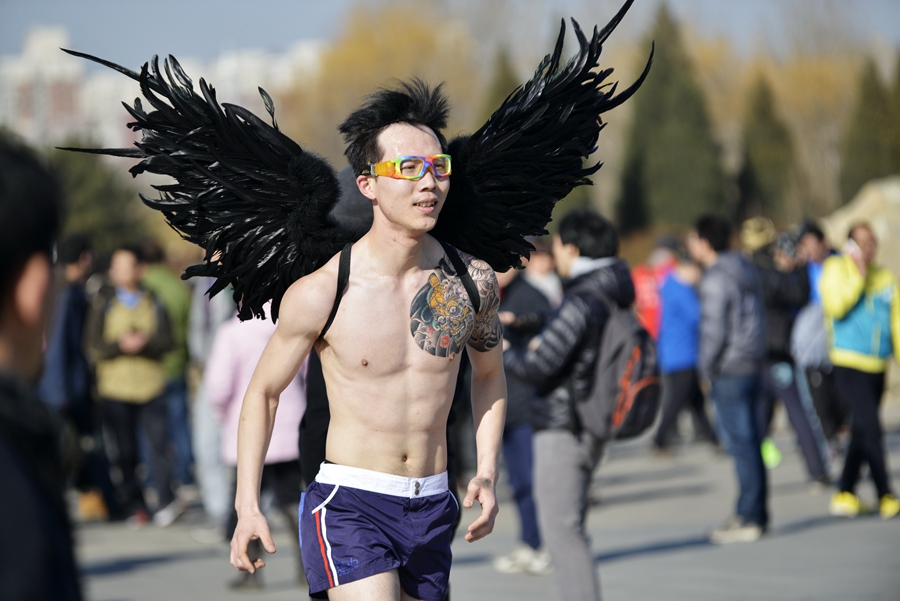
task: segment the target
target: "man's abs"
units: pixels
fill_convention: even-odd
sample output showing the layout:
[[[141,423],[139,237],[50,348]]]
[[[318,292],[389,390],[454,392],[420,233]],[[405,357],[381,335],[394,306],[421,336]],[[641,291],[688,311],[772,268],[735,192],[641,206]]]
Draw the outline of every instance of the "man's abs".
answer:
[[[439,382],[440,378],[431,378],[437,386],[418,395],[400,380],[381,387],[382,382],[361,380],[343,385],[326,377],[329,390],[329,401],[331,416],[326,445],[326,458],[339,464],[408,477],[425,477],[446,471],[446,423],[455,386],[455,376],[450,383]]]

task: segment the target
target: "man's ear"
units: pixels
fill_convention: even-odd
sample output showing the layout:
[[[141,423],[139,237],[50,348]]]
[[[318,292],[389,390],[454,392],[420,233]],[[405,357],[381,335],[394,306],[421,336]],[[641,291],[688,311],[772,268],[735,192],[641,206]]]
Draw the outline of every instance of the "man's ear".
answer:
[[[47,256],[41,253],[33,255],[27,260],[14,285],[13,298],[13,308],[19,321],[32,328],[42,327],[47,304],[46,302],[51,283],[52,273],[50,262]]]
[[[373,179],[371,176],[361,175],[357,177],[356,181],[359,191],[367,198],[371,200],[376,200],[375,193],[371,185]]]

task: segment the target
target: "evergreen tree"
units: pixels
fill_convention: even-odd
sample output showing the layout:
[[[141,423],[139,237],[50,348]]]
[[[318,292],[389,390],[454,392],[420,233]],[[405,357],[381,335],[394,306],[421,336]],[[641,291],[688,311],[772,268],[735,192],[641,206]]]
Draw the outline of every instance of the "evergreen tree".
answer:
[[[80,231],[89,237],[96,252],[101,254],[110,252],[119,244],[135,241],[149,234],[145,218],[150,212],[142,210],[142,205],[135,190],[122,181],[121,175],[108,166],[96,155],[55,150],[49,152],[49,164],[63,187],[66,205],[63,236]],[[78,147],[92,147],[97,145],[76,140],[70,140],[63,146]]]
[[[718,149],[713,138],[711,124],[702,91],[696,81],[693,68],[682,42],[678,25],[666,6],[662,5],[657,14],[654,28],[647,43],[655,42],[654,64],[647,79],[632,101],[633,119],[626,143],[626,166],[621,175],[622,181],[620,196],[616,204],[618,221],[625,231],[643,228],[654,220],[670,223],[690,223],[698,214],[719,208],[723,199],[723,176]]]
[[[868,59],[862,71],[859,86],[859,96],[844,139],[841,160],[841,197],[844,203],[848,202],[868,180],[889,175],[898,170],[894,160],[895,145],[893,135],[890,92],[880,78],[875,61]]]
[[[620,231],[624,234],[645,229],[650,223],[644,191],[642,173],[643,162],[638,155],[631,153],[626,159],[621,176],[621,183],[620,198],[616,207],[616,216]]]
[[[506,48],[502,47],[498,52],[495,61],[492,80],[485,95],[480,116],[479,124],[484,123],[511,93],[524,82],[519,79]]]
[[[740,202],[736,217],[739,221],[751,216],[764,215],[776,221],[782,221],[789,215],[785,206],[787,187],[794,159],[793,142],[787,126],[776,113],[774,99],[771,89],[766,79],[760,76],[751,93],[748,108],[743,121],[744,163],[738,178],[738,186],[740,193]]]

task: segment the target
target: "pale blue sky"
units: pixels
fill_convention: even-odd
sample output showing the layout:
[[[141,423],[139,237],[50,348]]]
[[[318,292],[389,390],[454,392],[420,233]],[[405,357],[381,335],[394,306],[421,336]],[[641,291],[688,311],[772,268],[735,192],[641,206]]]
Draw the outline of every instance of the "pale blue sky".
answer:
[[[19,53],[28,28],[40,25],[65,25],[70,33],[71,47],[135,67],[156,53],[208,60],[225,51],[246,48],[282,51],[298,38],[331,38],[338,30],[345,14],[355,3],[349,0],[0,0],[0,55]],[[894,49],[900,47],[900,0],[668,0],[681,21],[689,21],[705,35],[727,35],[738,49],[749,51],[763,40],[777,47],[785,37],[787,14],[802,18],[805,12],[836,4],[849,32],[866,40],[877,34]],[[547,14],[548,35],[560,16],[572,14],[584,22],[605,20],[617,4],[614,0],[533,0],[521,5],[515,0],[507,0],[507,6],[527,6]],[[633,34],[645,31],[660,0],[637,0],[624,24],[624,30]],[[444,0],[449,13],[480,4],[456,0]]]

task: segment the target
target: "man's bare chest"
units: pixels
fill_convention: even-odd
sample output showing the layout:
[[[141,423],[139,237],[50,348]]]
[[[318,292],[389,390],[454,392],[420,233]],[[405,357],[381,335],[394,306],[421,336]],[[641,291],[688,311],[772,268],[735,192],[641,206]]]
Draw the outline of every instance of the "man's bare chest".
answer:
[[[451,266],[442,261],[438,267],[406,281],[377,281],[366,277],[351,280],[327,340],[339,355],[343,347],[350,346],[379,360],[417,362],[438,358],[453,358],[462,351],[475,326],[475,311],[464,285]]]

